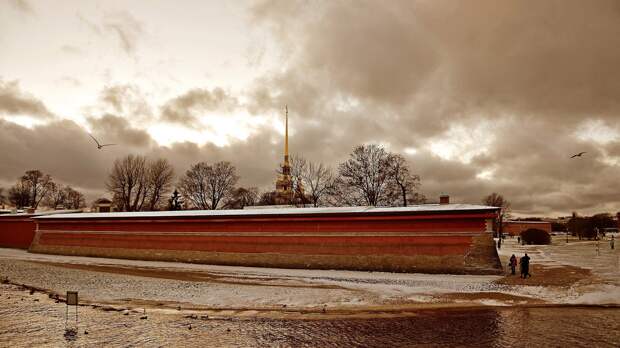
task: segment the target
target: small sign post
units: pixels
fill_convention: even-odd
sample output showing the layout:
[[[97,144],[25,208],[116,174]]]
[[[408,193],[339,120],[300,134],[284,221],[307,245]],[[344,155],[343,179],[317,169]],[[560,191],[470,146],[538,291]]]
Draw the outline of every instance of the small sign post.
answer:
[[[596,246],[597,256],[600,256],[600,242],[599,231],[598,227],[595,227],[594,229],[596,236]]]
[[[66,315],[65,330],[67,331],[68,318],[69,312],[69,306],[75,306],[75,316],[76,320],[75,325],[75,331],[77,334],[78,322],[78,292],[76,291],[67,291],[66,298]]]

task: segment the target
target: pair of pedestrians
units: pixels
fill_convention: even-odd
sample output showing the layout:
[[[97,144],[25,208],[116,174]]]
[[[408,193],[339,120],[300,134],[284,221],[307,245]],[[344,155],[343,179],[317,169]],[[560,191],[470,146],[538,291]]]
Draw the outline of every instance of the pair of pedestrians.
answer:
[[[531,274],[529,272],[530,257],[529,257],[526,252],[524,256],[520,258],[519,262],[520,266],[521,276],[519,277],[524,278],[531,277]],[[517,264],[517,257],[513,254],[510,259],[509,264],[511,268],[511,275],[515,275],[516,268]]]

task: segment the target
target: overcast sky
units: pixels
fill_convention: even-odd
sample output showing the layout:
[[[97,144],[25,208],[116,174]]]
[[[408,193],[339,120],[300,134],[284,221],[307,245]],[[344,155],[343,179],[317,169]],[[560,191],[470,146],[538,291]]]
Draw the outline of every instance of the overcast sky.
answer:
[[[114,159],[132,153],[169,159],[180,176],[193,162],[227,160],[237,166],[242,184],[271,190],[282,151],[283,106],[288,103],[290,114],[291,152],[335,167],[359,143],[379,143],[406,156],[414,172],[422,177],[421,191],[433,200],[441,191],[450,194],[454,202],[477,203],[493,190],[506,196],[517,215],[569,215],[573,210],[583,214],[620,211],[620,2],[616,1],[317,1],[169,1],[1,0],[0,9],[0,187],[9,188],[25,170],[37,168],[85,192],[90,200],[105,194],[104,181]],[[98,152],[87,132],[104,141],[121,144]],[[568,159],[573,153],[588,151],[582,158]]]

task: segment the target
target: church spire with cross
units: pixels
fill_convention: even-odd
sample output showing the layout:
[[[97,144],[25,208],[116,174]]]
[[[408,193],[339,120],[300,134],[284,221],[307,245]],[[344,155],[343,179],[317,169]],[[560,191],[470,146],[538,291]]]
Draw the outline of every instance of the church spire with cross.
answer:
[[[285,205],[293,203],[294,198],[293,181],[291,175],[291,168],[289,158],[288,135],[288,108],[285,104],[285,128],[284,151],[284,161],[281,166],[281,172],[276,181],[276,191],[275,200],[277,205]]]
[[[285,141],[284,156],[283,173],[285,168],[287,168],[287,171],[289,175],[290,173],[289,150],[288,141],[288,108],[286,104],[285,107]]]

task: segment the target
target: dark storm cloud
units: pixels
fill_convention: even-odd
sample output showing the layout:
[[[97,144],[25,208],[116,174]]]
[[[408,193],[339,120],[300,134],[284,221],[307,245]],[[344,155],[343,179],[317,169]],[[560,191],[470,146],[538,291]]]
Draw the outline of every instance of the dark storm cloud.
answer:
[[[282,137],[270,128],[259,128],[244,141],[235,141],[224,147],[186,143],[158,146],[134,120],[142,114],[145,120],[159,120],[201,129],[200,120],[208,114],[247,111],[251,116],[282,115],[285,103],[290,110],[291,152],[334,167],[348,156],[354,146],[363,143],[383,143],[392,151],[403,153],[405,148],[417,150],[406,155],[414,172],[422,176],[422,192],[434,201],[441,191],[450,194],[455,202],[477,203],[494,190],[507,196],[518,214],[549,215],[620,210],[620,192],[616,188],[620,170],[620,146],[617,139],[603,142],[599,133],[583,131],[585,123],[598,121],[612,133],[620,128],[620,5],[615,1],[481,1],[345,1],[313,2],[309,1],[259,1],[252,11],[253,24],[269,28],[284,60],[278,68],[257,79],[242,98],[219,88],[209,89],[194,88],[151,106],[135,86],[107,86],[101,94],[102,109],[88,119],[95,136],[123,145],[98,152],[83,129],[70,122],[56,122],[30,129],[3,122],[0,147],[10,149],[0,155],[8,170],[0,170],[0,180],[12,179],[28,168],[39,167],[90,190],[103,190],[105,177],[113,159],[132,152],[170,159],[180,176],[194,162],[228,160],[238,167],[242,184],[272,189],[276,166],[282,160]],[[127,53],[133,52],[144,28],[136,19],[106,17],[101,27],[82,19],[95,33],[115,33]],[[448,147],[453,154],[444,159],[430,149]],[[572,153],[588,151],[583,158],[569,159]],[[155,117],[150,110],[159,107]],[[463,132],[452,132],[462,126]]]
[[[140,129],[132,128],[129,123],[125,118],[109,114],[106,114],[101,117],[95,118],[89,118],[88,121],[96,138],[98,139],[100,143],[114,143],[118,146],[127,147],[149,147],[152,142],[150,135],[145,131]]]
[[[119,143],[117,145],[98,150],[86,130],[70,120],[56,121],[30,129],[4,120],[0,121],[0,162],[2,166],[0,173],[0,182],[7,186],[13,184],[27,169],[39,169],[52,175],[56,181],[72,185],[89,194],[88,199],[93,200],[105,194],[105,181],[115,159],[130,154],[141,154],[151,158],[167,158],[173,165],[178,178],[192,165],[200,161],[214,162],[223,160],[233,162],[241,176],[240,184],[248,186],[267,185],[271,188],[275,175],[276,164],[281,160],[280,144],[273,147],[273,136],[267,131],[260,132],[243,142],[237,142],[225,147],[219,147],[212,145],[199,146],[193,143],[176,143],[169,147],[158,146],[144,131],[132,129],[124,119],[110,115],[97,119],[90,119],[89,122],[95,130],[93,135],[102,141]]]
[[[198,124],[201,116],[201,112],[210,111],[220,111],[229,112],[235,109],[238,105],[238,100],[219,87],[211,90],[197,88],[191,90],[168,101],[161,107],[161,120],[167,122],[182,124],[190,127]]]
[[[608,152],[609,155],[618,158],[620,158],[620,141],[616,141],[608,144],[605,147]]]
[[[22,91],[17,81],[3,81],[0,77],[0,114],[9,115],[25,115],[43,118],[51,118],[53,115],[41,101],[28,93]]]
[[[518,1],[498,3],[494,1],[477,1],[475,7],[468,3],[447,2],[434,6],[418,6],[419,19],[429,34],[429,38],[440,45],[445,77],[451,80],[447,93],[460,99],[485,107],[509,108],[513,112],[540,114],[542,118],[577,122],[587,116],[616,118],[620,106],[615,96],[620,92],[620,72],[614,63],[620,59],[620,4],[616,1],[598,1],[584,6],[583,1],[573,0],[567,1],[547,0],[538,2]]]
[[[210,144],[199,146],[193,143],[176,143],[169,147],[157,147],[152,150],[152,155],[167,158],[176,167],[178,176],[182,175],[191,165],[200,161],[211,163],[219,161],[230,161],[237,169],[237,173],[241,176],[239,185],[250,186],[258,186],[259,188],[272,189],[275,184],[276,170],[278,164],[282,159],[282,146],[273,144],[274,138],[270,131],[266,130],[255,134],[245,141],[237,141],[228,146],[220,147]]]
[[[515,1],[511,2],[479,1],[474,3],[393,1],[386,4],[362,1],[353,3],[345,1],[322,3],[269,1],[258,4],[254,13],[258,21],[272,26],[291,58],[290,67],[283,80],[290,84],[319,85],[329,93],[340,93],[364,100],[376,102],[401,111],[431,95],[425,106],[436,111],[423,115],[412,115],[408,117],[439,121],[448,117],[453,122],[457,113],[483,110],[487,113],[515,112],[576,122],[587,116],[616,117],[620,106],[616,97],[620,92],[620,73],[616,63],[620,58],[620,5],[614,1],[600,1],[585,7],[581,1]]]
[[[585,6],[582,1],[443,2],[405,1],[378,2],[360,1],[317,2],[259,1],[252,11],[256,22],[269,28],[289,59],[281,73],[261,81],[253,93],[256,110],[276,108],[286,102],[304,118],[294,123],[300,137],[310,134],[322,134],[319,138],[304,138],[299,148],[329,162],[335,162],[335,153],[347,153],[354,143],[384,142],[397,152],[409,146],[421,150],[409,159],[422,175],[424,191],[433,196],[441,192],[453,193],[459,199],[476,202],[484,195],[496,190],[508,196],[516,210],[531,214],[566,213],[573,209],[593,209],[605,207],[604,202],[612,202],[615,209],[620,208],[620,200],[615,193],[604,194],[607,186],[620,172],[602,153],[602,145],[591,139],[581,139],[574,134],[587,120],[603,120],[612,128],[618,129],[620,117],[620,69],[616,62],[620,61],[620,5],[614,1],[596,1]],[[468,163],[458,162],[459,155],[449,161],[427,152],[430,145],[451,136],[449,130],[457,124],[471,128],[484,123],[480,144],[486,151]],[[576,162],[567,160],[571,153],[588,150],[588,157]],[[609,145],[608,156],[620,161],[614,146]],[[493,173],[489,181],[477,176],[485,172]],[[334,100],[353,101],[350,105],[338,105]]]
[[[0,120],[0,146],[3,150],[0,154],[0,163],[2,163],[1,180],[7,182],[15,182],[28,169],[39,169],[52,175],[56,180],[77,186],[103,188],[102,177],[105,173],[114,155],[114,151],[98,151],[86,131],[71,121],[55,121],[46,125],[35,127],[31,129],[20,126],[10,122]]]

